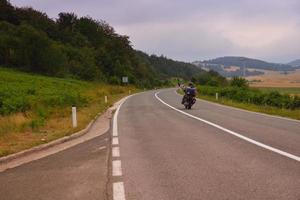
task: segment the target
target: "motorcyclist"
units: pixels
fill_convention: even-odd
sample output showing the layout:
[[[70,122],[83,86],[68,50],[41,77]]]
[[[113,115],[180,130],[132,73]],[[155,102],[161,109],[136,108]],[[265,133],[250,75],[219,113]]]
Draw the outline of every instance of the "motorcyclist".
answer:
[[[195,88],[193,83],[191,81],[188,85],[188,87],[183,87],[183,90],[185,94],[183,97],[182,102],[183,105],[186,99],[189,95],[193,97],[194,99],[196,96],[197,92],[196,88]]]

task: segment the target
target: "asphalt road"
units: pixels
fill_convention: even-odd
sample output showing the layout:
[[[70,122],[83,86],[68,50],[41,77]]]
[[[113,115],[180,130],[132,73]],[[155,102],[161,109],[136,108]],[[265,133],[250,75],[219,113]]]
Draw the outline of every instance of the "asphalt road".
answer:
[[[147,92],[130,97],[120,109],[118,117],[118,134],[120,155],[117,159],[122,162],[122,176],[118,176],[118,180],[124,184],[126,200],[166,200],[235,199],[265,199],[300,200],[300,162],[270,150],[263,148],[201,121],[189,117],[161,103],[155,96],[155,92]],[[285,152],[300,157],[300,123],[295,121],[261,115],[225,107],[202,101],[198,101],[191,111],[184,110],[180,103],[181,97],[172,90],[163,90],[157,95],[161,100],[176,108],[229,130],[268,146]],[[116,195],[115,199],[122,199],[122,195]]]
[[[0,200],[38,200],[67,199],[102,200],[106,199],[121,200],[163,200],[202,200],[212,199],[216,200],[267,199],[300,200],[300,162],[288,156],[300,157],[300,122],[247,112],[202,101],[198,101],[192,110],[184,110],[180,103],[181,97],[175,93],[173,89],[161,90],[157,96],[161,101],[154,96],[157,91],[144,92],[128,98],[116,113],[111,131],[87,141],[83,139],[80,143],[75,146],[43,158],[19,166],[0,173]],[[287,153],[287,156],[262,147],[228,133],[224,130],[232,131],[265,145]],[[93,131],[97,132],[101,129],[99,124],[94,126]],[[198,121],[197,117],[208,121]],[[187,116],[179,111],[192,115]],[[219,127],[213,126],[208,123],[213,123]]]
[[[107,193],[106,195],[108,180],[108,167],[109,141],[109,133],[107,133],[91,140],[87,141],[68,149],[52,155],[5,171],[0,174],[0,199],[3,200],[93,200],[106,199]]]

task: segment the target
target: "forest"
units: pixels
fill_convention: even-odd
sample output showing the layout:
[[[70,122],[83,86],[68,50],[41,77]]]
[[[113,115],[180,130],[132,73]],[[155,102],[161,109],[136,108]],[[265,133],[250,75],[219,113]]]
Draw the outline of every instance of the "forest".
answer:
[[[12,6],[7,0],[0,0],[0,66],[11,68],[27,72],[41,74],[51,76],[72,78],[90,81],[96,81],[113,84],[121,84],[121,77],[128,76],[130,84],[140,87],[145,87],[149,88],[162,85],[168,84],[168,80],[172,77],[178,77],[190,80],[193,76],[197,76],[205,74],[209,76],[209,74],[189,63],[180,62],[169,59],[164,56],[148,55],[133,48],[128,36],[120,35],[105,21],[93,19],[87,16],[83,17],[79,17],[73,13],[59,13],[57,19],[52,19],[48,17],[46,13],[41,12],[29,7],[24,7],[20,8]]]

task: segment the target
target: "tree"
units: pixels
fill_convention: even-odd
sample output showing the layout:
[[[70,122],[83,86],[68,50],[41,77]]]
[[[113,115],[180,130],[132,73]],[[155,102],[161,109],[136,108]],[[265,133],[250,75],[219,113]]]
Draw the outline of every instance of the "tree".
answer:
[[[231,81],[230,80],[230,85],[233,86],[238,87],[245,88],[249,87],[247,80],[241,77],[233,77]]]

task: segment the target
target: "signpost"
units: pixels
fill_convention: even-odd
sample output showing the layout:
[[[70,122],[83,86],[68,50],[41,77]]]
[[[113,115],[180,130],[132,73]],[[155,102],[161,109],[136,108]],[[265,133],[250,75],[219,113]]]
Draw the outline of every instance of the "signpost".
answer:
[[[122,83],[128,83],[128,78],[129,77],[126,76],[122,77]]]

